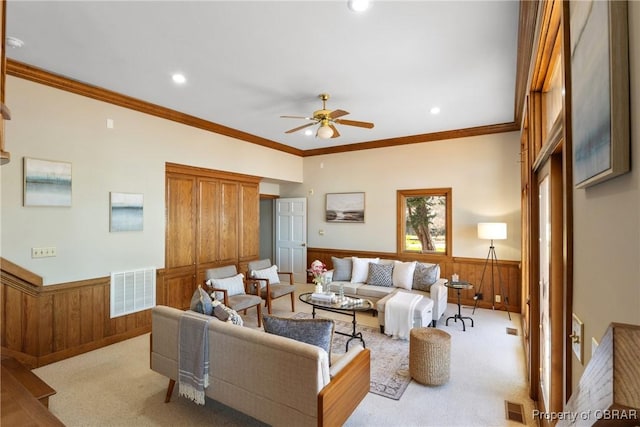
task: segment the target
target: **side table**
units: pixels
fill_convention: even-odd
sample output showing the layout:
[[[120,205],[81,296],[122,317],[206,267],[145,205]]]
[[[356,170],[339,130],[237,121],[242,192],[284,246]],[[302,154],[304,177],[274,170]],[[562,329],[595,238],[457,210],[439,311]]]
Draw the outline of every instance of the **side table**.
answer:
[[[464,320],[467,319],[471,321],[471,326],[474,327],[474,322],[472,318],[468,316],[461,316],[461,290],[466,290],[474,288],[470,283],[462,281],[456,282],[448,282],[444,284],[448,288],[455,289],[457,292],[457,300],[458,312],[452,316],[448,317],[445,324],[448,326],[448,321],[453,318],[456,323],[459,319],[462,323],[463,331],[466,331],[465,323]]]

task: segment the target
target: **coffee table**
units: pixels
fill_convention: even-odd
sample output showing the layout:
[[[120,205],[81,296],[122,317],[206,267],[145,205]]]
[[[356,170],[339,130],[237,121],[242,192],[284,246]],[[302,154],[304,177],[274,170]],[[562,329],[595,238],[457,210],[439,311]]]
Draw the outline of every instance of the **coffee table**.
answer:
[[[339,303],[324,302],[312,299],[312,292],[299,294],[299,300],[312,306],[312,317],[315,318],[316,313],[316,309],[344,315],[351,316],[352,320],[352,329],[351,333],[346,333],[336,330],[335,333],[345,336],[350,337],[346,344],[346,351],[348,351],[350,342],[354,339],[359,339],[366,349],[366,345],[361,332],[357,332],[356,327],[356,312],[362,312],[372,310],[374,307],[372,301],[365,299],[361,299],[362,303],[357,305],[348,305],[344,306]]]

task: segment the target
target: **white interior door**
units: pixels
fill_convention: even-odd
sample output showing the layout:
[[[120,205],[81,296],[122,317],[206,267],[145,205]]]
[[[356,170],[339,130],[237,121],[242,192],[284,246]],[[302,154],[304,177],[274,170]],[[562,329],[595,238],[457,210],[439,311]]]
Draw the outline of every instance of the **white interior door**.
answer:
[[[306,267],[307,263],[307,250],[306,241],[307,237],[306,198],[282,198],[276,199],[275,206],[275,261],[280,271],[294,272],[294,281],[297,283],[306,283],[307,275]]]

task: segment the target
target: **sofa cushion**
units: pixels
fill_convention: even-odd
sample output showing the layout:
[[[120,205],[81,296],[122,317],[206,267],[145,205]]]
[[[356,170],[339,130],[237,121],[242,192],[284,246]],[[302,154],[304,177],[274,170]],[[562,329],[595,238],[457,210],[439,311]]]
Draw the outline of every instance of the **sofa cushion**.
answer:
[[[213,301],[213,316],[224,322],[229,322],[236,325],[243,326],[243,320],[237,312],[237,311],[230,308],[218,301]]]
[[[410,290],[412,286],[413,282],[413,277],[416,265],[416,261],[407,262],[395,261],[393,269],[393,286],[404,289]]]
[[[243,282],[244,275],[241,273],[239,273],[234,276],[226,278],[218,279],[210,279],[206,282],[214,288],[222,289],[226,289],[228,292],[228,296],[240,295],[245,294],[244,281]],[[220,292],[216,292],[215,298],[221,300],[223,299],[223,294]]]
[[[212,300],[208,293],[199,285],[192,297],[190,304],[190,309],[196,312],[208,315],[212,315],[213,308],[212,304]]]
[[[331,346],[335,325],[334,321],[330,319],[297,319],[285,318],[264,314],[263,317],[263,323],[265,332],[286,337],[302,342],[317,346],[325,350],[331,356]]]
[[[393,270],[393,264],[383,264],[369,263],[369,267],[368,276],[366,282],[367,284],[372,285],[389,287],[393,286],[392,274]]]
[[[417,263],[414,273],[413,282],[412,288],[415,289],[424,291],[429,292],[432,285],[438,280],[440,273],[440,268],[438,264],[421,263]]]
[[[352,266],[351,283],[365,283],[367,279],[368,273],[368,266],[370,262],[375,263],[379,263],[379,258],[364,258],[352,257]]]
[[[252,277],[257,278],[264,279],[268,279],[270,284],[276,284],[281,283],[277,271],[277,265],[273,265],[268,268],[256,270],[252,270]],[[263,288],[267,284],[263,281],[261,281]]]
[[[332,256],[333,274],[333,281],[350,281],[352,272],[352,258],[340,258]]]

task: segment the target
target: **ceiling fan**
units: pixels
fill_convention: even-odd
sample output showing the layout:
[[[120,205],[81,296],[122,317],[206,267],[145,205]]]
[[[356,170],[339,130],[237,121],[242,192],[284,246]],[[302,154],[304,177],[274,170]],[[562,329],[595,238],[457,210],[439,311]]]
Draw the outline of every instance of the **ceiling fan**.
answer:
[[[316,137],[323,139],[336,138],[340,136],[335,124],[345,125],[366,128],[370,129],[374,127],[373,123],[368,122],[348,120],[339,118],[349,114],[349,112],[340,109],[331,111],[326,109],[326,101],[330,98],[329,94],[324,93],[319,96],[323,103],[322,109],[315,111],[312,117],[296,116],[281,116],[281,118],[293,118],[309,120],[313,122],[286,131],[285,133],[293,133],[305,128],[319,124],[319,126],[316,132]]]

